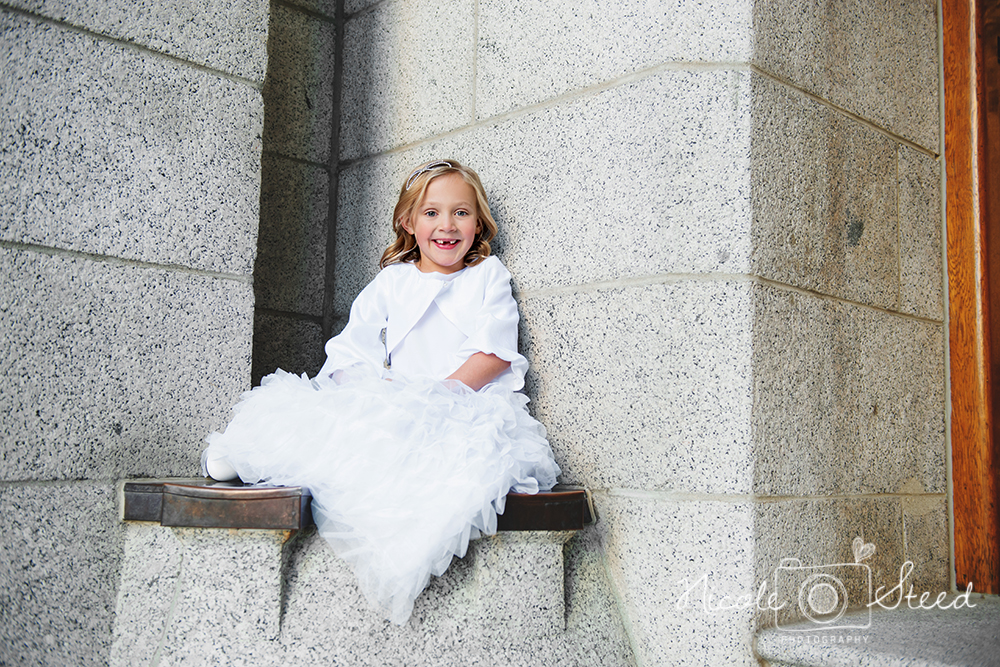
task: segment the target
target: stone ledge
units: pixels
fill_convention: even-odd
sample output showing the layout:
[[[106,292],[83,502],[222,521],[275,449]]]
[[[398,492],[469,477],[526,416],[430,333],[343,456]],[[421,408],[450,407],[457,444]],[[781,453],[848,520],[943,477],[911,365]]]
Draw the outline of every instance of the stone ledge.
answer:
[[[220,482],[204,478],[191,479],[126,481],[123,488],[123,521],[152,521],[172,527],[271,529],[296,530],[312,525],[309,491],[300,487],[281,487]],[[574,487],[556,487],[552,491],[535,494],[508,493],[504,514],[498,516],[498,531],[555,531],[578,530],[595,521],[587,490]]]
[[[868,626],[839,629],[824,629],[811,623],[791,625],[784,629],[768,628],[758,633],[756,640],[756,654],[773,667],[823,667],[865,665],[880,667],[910,667],[981,666],[1000,665],[1000,597],[979,598],[973,597],[970,601],[974,608],[925,610],[904,608],[872,612]],[[854,613],[843,616],[841,625],[866,626],[867,616]]]

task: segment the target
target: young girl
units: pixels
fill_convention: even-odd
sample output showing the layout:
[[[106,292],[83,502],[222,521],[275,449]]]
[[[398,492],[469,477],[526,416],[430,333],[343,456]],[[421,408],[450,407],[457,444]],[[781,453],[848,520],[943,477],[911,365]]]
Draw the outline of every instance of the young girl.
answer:
[[[312,494],[312,510],[320,534],[352,565],[364,596],[394,623],[404,624],[431,574],[442,575],[454,556],[464,556],[470,539],[495,530],[508,490],[533,493],[552,488],[559,472],[541,426],[524,409],[528,399],[520,392],[528,362],[517,352],[518,311],[510,290],[510,274],[490,252],[489,240],[498,232],[477,173],[453,160],[426,163],[407,176],[394,212],[395,240],[382,255],[380,274],[356,297],[346,329],[326,343],[327,360],[314,380],[278,371],[242,397],[224,434],[212,433],[202,459],[204,472],[214,478],[308,487]]]

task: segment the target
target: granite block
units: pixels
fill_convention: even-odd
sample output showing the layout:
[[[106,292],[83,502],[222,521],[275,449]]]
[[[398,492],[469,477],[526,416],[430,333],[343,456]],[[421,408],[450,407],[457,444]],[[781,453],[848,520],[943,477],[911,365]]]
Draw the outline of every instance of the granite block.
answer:
[[[256,303],[259,307],[322,317],[326,272],[326,251],[330,177],[325,169],[272,155],[264,157],[262,173],[261,216],[254,276]]]
[[[665,63],[674,62],[749,62],[753,43],[752,4],[749,0],[700,2],[669,0],[593,0],[583,3],[554,3],[541,0],[517,0],[509,2],[479,2],[477,19],[476,116],[483,119]]]
[[[263,90],[264,106],[263,145],[267,151],[326,165],[331,159],[331,137],[333,118],[333,84],[335,65],[335,28],[333,24],[277,3],[273,7],[268,45],[268,71]]]
[[[757,275],[810,290],[885,308],[896,308],[899,290],[899,224],[897,204],[896,145],[885,136],[802,95],[762,77],[755,77],[752,155],[753,245],[753,272]]]
[[[514,275],[517,291],[670,273],[747,273],[750,255],[750,75],[743,71],[666,72],[578,100],[517,116],[492,126],[473,129],[413,148],[357,163],[344,170],[339,205],[336,310],[343,313],[374,271],[374,267],[391,234],[391,213],[406,175],[425,159],[453,157],[479,171],[501,232],[493,247]]]
[[[566,594],[567,628],[538,635],[531,607],[540,601],[527,580],[523,586],[516,574],[523,566],[519,559],[523,557],[564,580],[557,563],[562,561],[562,554],[551,550],[562,534],[511,536],[517,544],[497,548],[496,537],[472,542],[465,558],[455,559],[445,575],[435,578],[417,600],[410,621],[403,627],[392,626],[370,609],[358,590],[348,565],[339,560],[315,532],[308,532],[290,544],[280,652],[274,664],[328,664],[332,661],[374,666],[392,665],[425,666],[471,664],[491,666],[537,664],[566,665],[633,665],[627,639],[611,598],[598,543],[592,538],[582,538],[569,551]]]
[[[340,160],[351,160],[439,134],[470,123],[473,116],[474,0],[444,0],[430,4],[419,0],[399,0],[379,4],[370,11],[351,18],[346,24],[345,34],[341,112]]]
[[[606,556],[599,529],[593,528],[580,531],[567,543],[564,553],[566,605],[567,644],[580,647],[576,665],[634,665],[636,662],[606,565]],[[554,664],[560,660],[554,656],[550,660]]]
[[[533,413],[544,425],[562,471],[561,482],[592,488],[629,488],[735,494],[749,493],[752,483],[751,451],[753,286],[748,282],[688,280],[528,297],[522,300],[521,348],[531,364],[527,385]]]
[[[435,578],[417,600],[411,620],[402,628],[389,624],[370,608],[360,593],[350,569],[312,529],[300,532],[277,552],[283,534],[276,531],[244,531],[177,529],[129,523],[112,665],[126,665],[154,655],[162,643],[160,664],[241,663],[257,665],[314,665],[344,662],[359,665],[527,665],[632,664],[628,642],[613,603],[597,533],[581,532],[571,541],[563,573],[563,544],[569,533],[508,534],[472,542],[466,558],[456,559],[444,576]],[[276,563],[282,568],[280,606],[272,593]],[[273,635],[274,610],[281,608],[280,636]],[[266,632],[251,630],[262,625]],[[252,593],[254,604],[245,602]]]
[[[249,274],[253,263],[259,212],[260,135],[262,108],[260,93],[249,86],[197,69],[17,14],[0,12],[0,31],[5,36],[0,51],[0,135],[6,138],[0,161],[0,239],[227,273]]]
[[[753,573],[753,507],[747,502],[679,501],[648,493],[623,491],[595,495],[598,512],[604,519],[596,525],[602,531],[611,578],[622,601],[622,612],[640,664],[757,665],[752,655],[754,577]]]
[[[242,0],[221,4],[184,0],[168,0],[161,2],[131,2],[124,0],[96,3],[85,0],[10,0],[7,5],[141,46],[260,83],[264,78],[267,62],[266,48],[269,4],[266,0]]]
[[[943,325],[771,286],[759,287],[753,333],[755,494],[783,496],[894,493],[914,479],[923,493],[944,493],[946,480],[944,334]]]
[[[523,533],[499,533],[476,542],[475,581],[480,609],[476,617],[482,628],[484,636],[505,640],[511,631],[504,621],[517,618],[519,640],[562,634],[565,629],[565,604],[563,548],[566,541],[572,537],[572,532],[531,531]]]
[[[174,532],[183,552],[184,564],[159,658],[159,665],[221,664],[254,664],[255,657],[272,651],[278,640],[281,608],[282,546],[289,536],[288,532],[269,530],[231,530],[176,528]]]
[[[259,385],[261,378],[274,372],[278,368],[297,375],[305,373],[311,377],[316,375],[325,360],[324,343],[321,324],[312,320],[283,315],[279,313],[257,312],[254,317],[254,338],[251,380],[253,386]]]
[[[196,474],[204,437],[210,430],[224,425],[230,403],[248,386],[250,365],[252,287],[246,282],[189,273],[0,248],[0,336],[15,353],[0,358],[0,371],[11,389],[0,395],[0,410],[6,415],[3,472],[5,479],[59,479],[179,476]]]
[[[831,607],[839,611],[865,607],[879,596],[888,606],[889,600],[885,593],[897,585],[906,557],[902,503],[899,497],[864,498],[801,499],[759,503],[755,510],[755,581],[762,586],[766,581],[767,595],[776,594],[774,607],[781,606],[781,611],[761,610],[757,613],[760,626],[784,626],[806,619],[805,613],[822,619],[807,597],[801,598],[800,593],[816,583],[834,579],[843,585]],[[854,553],[853,542],[858,537],[875,548],[870,555]],[[864,618],[855,618],[843,627],[856,627],[869,621],[867,613]],[[838,621],[816,624],[817,629],[841,627]],[[819,574],[812,584],[809,578]]]
[[[898,151],[899,169],[900,275],[900,311],[940,321],[944,319],[942,226],[940,164],[938,160],[905,146],[900,146]]]
[[[0,663],[12,665],[106,665],[111,647],[116,592],[122,557],[123,538],[116,508],[115,488],[107,483],[83,482],[67,484],[7,484],[0,487]]]
[[[938,3],[934,0],[917,0],[902,2],[861,2],[857,0],[829,0],[803,3],[796,0],[778,0],[754,5],[754,62],[762,69],[809,91],[892,132],[935,152],[939,152],[939,108]]]
[[[174,609],[181,579],[184,550],[174,531],[152,523],[127,522],[125,526],[124,552],[122,558],[121,575],[116,606],[113,639],[109,663],[112,667],[128,667],[137,664],[137,657],[147,656],[151,659],[160,649],[166,628]]]

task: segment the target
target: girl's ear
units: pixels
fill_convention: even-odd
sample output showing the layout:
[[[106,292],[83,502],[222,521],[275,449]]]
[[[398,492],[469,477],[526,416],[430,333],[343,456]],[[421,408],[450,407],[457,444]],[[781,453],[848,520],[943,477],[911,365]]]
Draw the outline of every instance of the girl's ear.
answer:
[[[400,227],[404,230],[411,235],[413,235],[412,227],[410,224],[410,219],[408,215],[400,217]]]

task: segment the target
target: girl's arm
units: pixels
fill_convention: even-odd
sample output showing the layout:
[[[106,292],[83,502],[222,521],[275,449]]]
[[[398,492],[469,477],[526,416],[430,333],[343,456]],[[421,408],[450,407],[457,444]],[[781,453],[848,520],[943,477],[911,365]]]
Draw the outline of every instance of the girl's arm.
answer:
[[[478,352],[469,357],[456,371],[445,380],[458,380],[475,391],[477,391],[490,382],[510,366],[510,362],[504,360],[493,354],[489,354]]]

